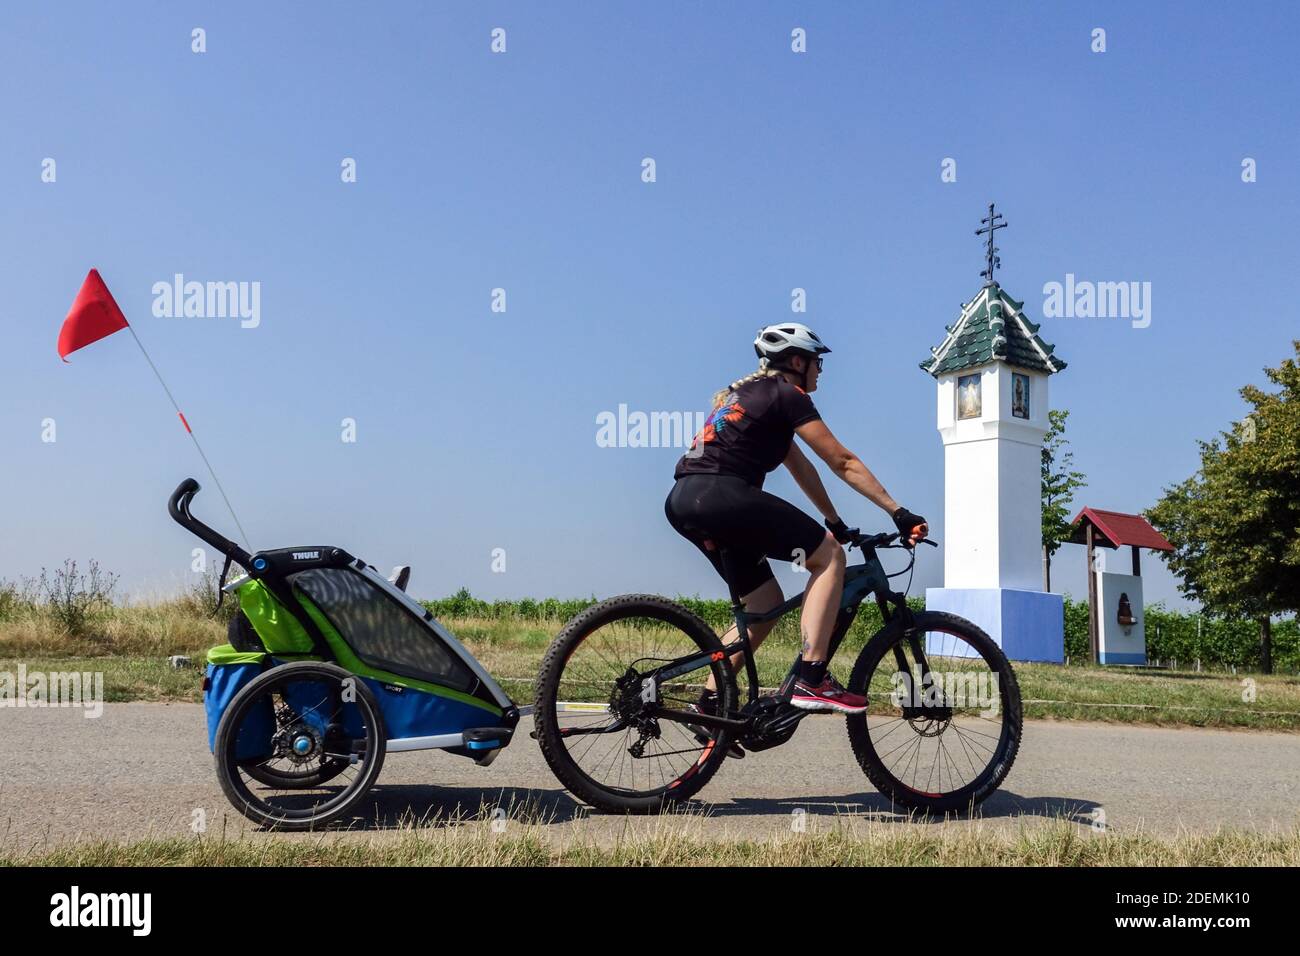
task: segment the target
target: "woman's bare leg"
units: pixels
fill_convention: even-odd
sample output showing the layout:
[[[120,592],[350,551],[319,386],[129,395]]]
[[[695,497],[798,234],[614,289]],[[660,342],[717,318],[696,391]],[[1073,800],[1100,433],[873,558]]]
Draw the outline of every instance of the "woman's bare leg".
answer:
[[[811,576],[805,591],[800,626],[802,641],[802,659],[806,661],[827,661],[830,639],[839,609],[842,592],[846,559],[843,549],[831,534],[827,533],[822,543],[805,564]]]
[[[779,583],[773,578],[740,599],[746,612],[759,614],[772,610],[781,604],[783,596]],[[752,648],[756,650],[775,625],[776,621],[753,623],[748,628]],[[738,628],[733,624],[721,637],[722,644],[726,645],[738,639]],[[731,657],[732,668],[737,670],[743,666],[744,653],[737,653]],[[706,682],[706,689],[711,692],[716,692],[716,685],[711,672]]]

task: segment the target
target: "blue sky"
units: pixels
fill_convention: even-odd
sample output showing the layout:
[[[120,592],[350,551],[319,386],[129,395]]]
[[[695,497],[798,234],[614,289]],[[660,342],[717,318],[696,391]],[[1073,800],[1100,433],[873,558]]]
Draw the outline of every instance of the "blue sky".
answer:
[[[381,565],[413,564],[412,591],[434,597],[464,585],[485,596],[723,593],[704,561],[662,519],[677,449],[596,447],[596,415],[610,409],[703,411],[713,390],[754,367],[749,343],[757,326],[789,317],[791,288],[807,289],[807,321],[834,347],[816,400],[830,426],[942,539],[942,460],[933,381],[916,367],[980,284],[981,249],[972,232],[991,199],[1011,222],[1001,236],[1003,285],[1040,317],[1044,282],[1079,279],[1152,283],[1150,328],[1115,319],[1048,319],[1042,334],[1071,365],[1053,380],[1053,405],[1071,410],[1069,437],[1090,483],[1080,503],[1139,511],[1197,467],[1197,442],[1245,414],[1237,389],[1286,356],[1298,327],[1289,286],[1297,266],[1296,12],[1283,5],[693,3],[77,4],[7,6],[0,16],[2,350],[0,354],[0,577],[15,579],[70,557],[99,559],[137,596],[183,585],[194,541],[165,517],[165,497],[183,476],[207,476],[130,338],[119,334],[59,363],[54,347],[60,323],[88,267],[98,267],[175,391],[257,547],[332,542]],[[260,282],[261,325],[243,329],[235,318],[154,318],[152,286],[178,273],[191,280]],[[849,519],[879,529],[888,519],[841,485],[831,493]],[[1082,595],[1082,549],[1066,548],[1057,560],[1061,588]],[[1178,602],[1171,577],[1148,560],[1147,598]],[[231,523],[210,488],[195,509],[223,529]],[[916,584],[940,584],[942,560],[927,552]],[[773,475],[768,488],[804,503],[788,479]],[[790,52],[792,28],[806,28],[808,53]],[[357,183],[339,181],[343,158],[356,158]],[[191,53],[192,28],[206,29],[207,53]],[[506,29],[507,53],[489,51],[494,27]],[[1241,182],[1243,158],[1257,160],[1258,182]],[[1106,29],[1107,52],[1090,52],[1093,28]],[[357,442],[340,441],[342,419],[356,419]],[[491,289],[505,288],[507,311],[491,312]],[[657,182],[641,182],[642,158],[656,160]],[[940,182],[945,157],[957,160],[957,182]],[[506,549],[506,573],[492,572],[492,548]],[[57,182],[40,181],[44,158],[56,160]],[[56,420],[57,442],[41,442],[43,419]]]

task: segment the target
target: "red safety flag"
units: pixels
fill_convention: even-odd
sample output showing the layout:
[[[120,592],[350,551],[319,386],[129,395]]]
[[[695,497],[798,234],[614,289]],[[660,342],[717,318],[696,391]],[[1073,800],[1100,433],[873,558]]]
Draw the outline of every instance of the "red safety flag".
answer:
[[[91,268],[62,326],[58,342],[58,353],[65,362],[68,354],[127,327],[127,320],[96,269]]]
[[[248,539],[218,479],[186,418],[136,332],[129,324],[97,270],[91,268],[62,326],[58,342],[58,353],[65,363],[67,355],[123,329],[129,329],[142,354],[154,373],[213,478],[246,544]]]

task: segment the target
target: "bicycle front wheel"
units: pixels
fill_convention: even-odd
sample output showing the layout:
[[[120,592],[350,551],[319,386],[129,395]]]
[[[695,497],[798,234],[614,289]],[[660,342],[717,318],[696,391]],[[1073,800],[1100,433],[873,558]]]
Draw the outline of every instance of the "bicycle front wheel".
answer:
[[[848,717],[848,731],[854,754],[871,782],[895,803],[906,808],[932,812],[967,811],[993,793],[1004,780],[1017,755],[1022,731],[1021,699],[1015,675],[1001,649],[976,625],[955,615],[939,612],[915,613],[915,630],[907,634],[897,621],[876,634],[860,653],[849,681],[849,691],[869,697],[868,712]]]
[[[726,757],[731,738],[729,731],[705,734],[681,721],[655,716],[655,708],[683,713],[696,699],[710,674],[718,693],[719,713],[733,712],[736,695],[734,679],[717,635],[698,617],[671,601],[651,595],[624,595],[593,606],[572,619],[557,636],[546,653],[538,676],[535,713],[536,735],[545,758],[555,775],[575,796],[594,807],[610,812],[657,812],[672,803],[689,799],[712,777]],[[697,655],[703,658],[697,668],[658,684],[658,705],[645,703],[646,679],[669,662]]]

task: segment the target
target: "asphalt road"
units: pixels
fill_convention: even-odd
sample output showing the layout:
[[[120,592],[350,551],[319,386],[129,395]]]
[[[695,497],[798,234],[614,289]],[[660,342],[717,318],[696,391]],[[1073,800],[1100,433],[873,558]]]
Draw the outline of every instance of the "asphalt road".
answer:
[[[1020,755],[1001,791],[983,804],[979,815],[985,825],[1018,827],[1061,816],[1088,824],[1100,809],[1110,830],[1164,834],[1229,827],[1267,830],[1300,824],[1300,734],[1159,728],[1096,723],[1027,722]],[[77,710],[0,709],[0,844],[31,849],[77,839],[189,835],[196,808],[204,811],[209,829],[224,826],[230,836],[253,827],[229,807],[217,784],[207,746],[203,710],[198,704],[108,704],[101,719],[87,719]],[[809,826],[832,824],[842,816],[918,828],[936,825],[899,817],[865,779],[851,755],[842,719],[827,716],[807,720],[789,745],[727,763],[701,795],[700,809],[710,815],[709,834],[763,838],[790,830],[793,810],[803,808]],[[525,719],[513,744],[487,769],[441,752],[390,754],[372,799],[362,806],[370,829],[383,833],[404,815],[445,817],[477,813],[483,805],[532,804],[548,822],[543,831],[612,839],[624,831],[624,819],[586,813],[557,783],[528,734],[532,722]]]

